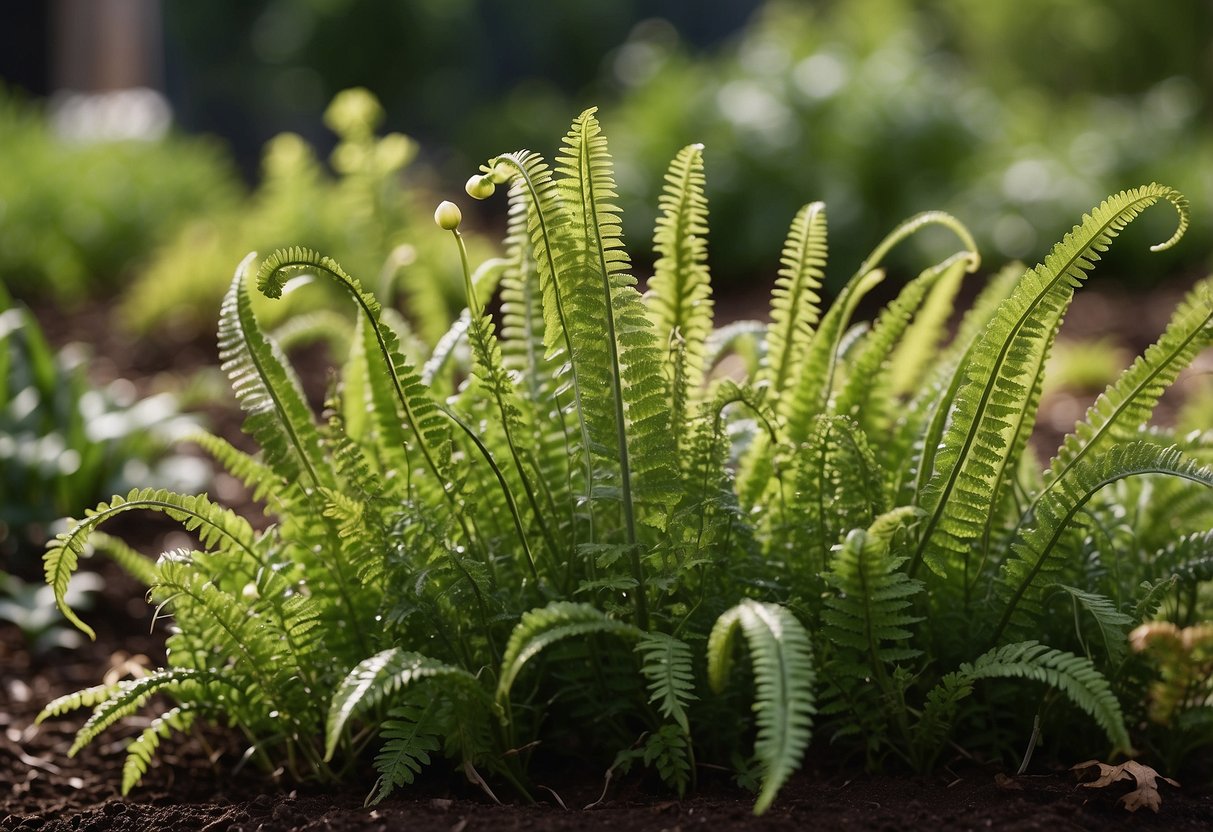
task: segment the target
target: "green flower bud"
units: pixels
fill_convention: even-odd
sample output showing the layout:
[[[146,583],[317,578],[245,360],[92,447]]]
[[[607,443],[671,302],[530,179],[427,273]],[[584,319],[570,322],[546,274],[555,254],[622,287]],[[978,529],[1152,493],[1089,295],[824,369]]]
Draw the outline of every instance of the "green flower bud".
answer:
[[[448,231],[453,231],[457,229],[462,219],[461,211],[457,205],[449,201],[443,201],[438,206],[435,212],[434,217],[436,224],[441,228]]]
[[[473,198],[479,200],[487,199],[495,192],[495,186],[493,182],[488,176],[478,175],[474,175],[468,179],[465,188],[466,192]]]

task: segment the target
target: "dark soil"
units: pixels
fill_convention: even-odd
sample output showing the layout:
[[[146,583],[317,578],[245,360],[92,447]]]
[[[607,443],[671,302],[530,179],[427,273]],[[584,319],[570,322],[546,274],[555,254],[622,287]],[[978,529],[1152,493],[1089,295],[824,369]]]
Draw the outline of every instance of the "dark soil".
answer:
[[[0,622],[0,830],[341,830],[560,830],[801,829],[814,824],[822,828],[888,830],[955,829],[1057,830],[1164,829],[1179,832],[1213,829],[1213,797],[1206,788],[1162,786],[1161,812],[1128,814],[1116,801],[1129,789],[1125,783],[1099,790],[1082,787],[1069,772],[1039,772],[1007,779],[994,768],[952,766],[934,777],[879,777],[837,771],[826,748],[816,749],[804,771],[793,778],[763,818],[751,815],[753,796],[705,770],[698,791],[681,801],[629,779],[604,790],[600,773],[559,773],[549,780],[553,790],[538,789],[540,805],[498,804],[462,780],[429,780],[368,810],[361,805],[371,782],[356,782],[341,790],[322,790],[277,782],[251,770],[237,770],[240,744],[220,731],[163,744],[157,764],[128,798],[119,795],[125,740],[147,723],[133,716],[72,759],[65,754],[82,716],[32,724],[39,709],[53,697],[97,683],[109,672],[120,677],[136,667],[155,667],[163,660],[163,633],[152,628],[152,614],[141,589],[109,564],[85,564],[101,570],[107,587],[84,617],[98,629],[98,640],[73,651],[58,649],[34,656],[17,626]],[[110,330],[104,308],[94,308],[48,334],[57,339],[95,343],[100,375],[135,377],[143,390],[160,371],[185,372],[213,361],[213,340],[133,345]],[[1142,314],[1140,299],[1129,295],[1093,295],[1089,290],[1076,299],[1068,331],[1083,335],[1115,333],[1135,352],[1158,336],[1178,296],[1169,293],[1156,314]],[[169,527],[144,521],[123,530],[150,552],[157,552]],[[238,424],[234,409],[214,408],[220,432],[231,435]],[[309,388],[323,390],[323,358],[309,357]]]

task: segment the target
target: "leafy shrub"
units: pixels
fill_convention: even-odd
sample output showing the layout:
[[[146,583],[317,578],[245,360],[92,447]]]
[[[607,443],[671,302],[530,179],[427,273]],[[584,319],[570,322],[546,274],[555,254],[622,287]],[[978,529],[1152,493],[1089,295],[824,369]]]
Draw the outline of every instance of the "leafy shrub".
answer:
[[[0,556],[13,567],[36,554],[51,523],[66,514],[78,512],[106,494],[152,478],[175,487],[197,487],[203,482],[196,469],[180,457],[162,458],[167,447],[196,423],[179,414],[177,398],[167,392],[135,402],[133,387],[127,382],[116,382],[103,389],[93,389],[85,376],[81,351],[69,349],[55,353],[47,343],[36,320],[27,309],[9,299],[0,284]]]
[[[508,184],[507,258],[478,272],[479,281],[500,281],[501,316],[487,314],[449,203],[435,214],[460,247],[468,312],[420,370],[404,356],[374,297],[332,259],[298,247],[242,264],[224,301],[219,330],[223,361],[262,454],[249,457],[216,438],[206,445],[263,500],[276,522],[263,532],[204,497],[141,489],[101,504],[50,545],[44,567],[64,615],[89,631],[63,599],[80,554],[97,527],[127,510],[158,509],[198,532],[199,544],[140,567],[155,602],[175,617],[167,667],[143,678],[88,689],[49,703],[42,717],[91,706],[72,752],[161,693],[173,704],[132,742],[123,788],[139,780],[161,738],[199,721],[230,723],[246,734],[252,759],[298,778],[344,778],[376,747],[374,803],[441,754],[487,790],[489,778],[528,793],[526,766],[534,753],[614,757],[614,770],[644,763],[678,792],[694,785],[699,762],[728,763],[761,780],[755,811],[764,811],[817,735],[873,767],[933,768],[954,733],[971,752],[1007,757],[1021,751],[1035,719],[1074,747],[1128,751],[1151,674],[1128,650],[1127,629],[1191,597],[1197,553],[1180,542],[1213,512],[1210,438],[1142,431],[1160,394],[1213,335],[1209,281],[1187,296],[1159,341],[1111,384],[1041,473],[1026,452],[1050,348],[1073,293],[1122,228],[1156,202],[1171,202],[1180,216],[1170,247],[1189,224],[1185,198],[1161,184],[1121,192],[1093,209],[1034,270],[1007,270],[991,281],[945,346],[945,319],[961,280],[979,266],[971,235],[954,217],[933,211],[902,223],[861,263],[829,310],[818,301],[828,250],[824,204],[806,204],[792,220],[772,298],[771,321],[713,329],[702,147],[685,147],[669,167],[655,237],[657,271],[643,296],[628,271],[607,144],[592,109],[575,119],[552,166],[530,151],[494,157],[466,187],[481,198]],[[276,343],[256,323],[246,282],[255,273],[262,294],[276,299],[291,276],[311,272],[343,289],[359,313],[347,361],[319,425]],[[860,301],[885,275],[879,264],[893,247],[930,225],[951,232],[960,250],[921,271],[870,325],[851,324]],[[721,378],[716,368],[729,352],[750,365],[744,378]],[[458,364],[462,340],[470,362],[460,384],[440,368]],[[1165,491],[1161,509],[1131,489]],[[1181,546],[1170,558],[1151,557],[1165,545]]]
[[[239,189],[235,169],[212,142],[174,137],[155,142],[137,141],[73,144],[54,137],[40,111],[0,89],[0,277],[16,295],[51,297],[64,303],[121,285],[138,263],[194,216],[218,211],[233,202]]]
[[[275,137],[265,147],[261,185],[248,202],[226,213],[202,214],[161,250],[130,289],[122,306],[125,319],[139,330],[161,325],[197,329],[211,324],[222,300],[232,263],[249,250],[269,250],[300,242],[339,255],[361,274],[375,276],[375,290],[388,301],[400,282],[422,339],[433,344],[460,309],[461,288],[457,266],[436,247],[442,242],[429,220],[430,209],[421,207],[416,194],[402,187],[401,172],[416,158],[416,142],[401,134],[374,135],[384,115],[378,101],[364,89],[350,89],[336,96],[325,113],[325,122],[340,139],[329,159],[336,176],[331,176],[302,138],[289,132]],[[283,317],[280,307],[258,304],[263,316]]]

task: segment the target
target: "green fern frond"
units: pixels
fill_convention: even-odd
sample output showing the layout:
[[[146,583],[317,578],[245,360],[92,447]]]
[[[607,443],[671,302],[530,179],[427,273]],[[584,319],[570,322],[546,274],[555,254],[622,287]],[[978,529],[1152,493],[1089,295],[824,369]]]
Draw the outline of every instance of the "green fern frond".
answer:
[[[307,249],[296,247],[276,251],[261,264],[257,277],[259,290],[269,298],[279,298],[288,275],[302,271],[316,271],[337,283],[353,300],[366,324],[365,336],[374,349],[367,352],[377,356],[384,373],[369,372],[368,380],[387,379],[395,401],[388,412],[398,411],[414,435],[417,448],[440,487],[446,490],[447,472],[450,456],[450,428],[414,369],[401,353],[397,336],[381,319],[381,306],[371,293],[363,291],[361,284],[345,272],[336,261]],[[376,400],[377,407],[383,408],[385,404]]]
[[[441,747],[437,725],[437,717],[441,702],[438,698],[428,697],[420,702],[418,697],[390,709],[378,735],[386,741],[375,759],[374,764],[379,776],[367,797],[364,806],[375,806],[400,785],[413,783],[416,775],[431,762],[431,753],[439,751]]]
[[[915,658],[922,651],[904,646],[914,634],[907,627],[923,619],[907,612],[914,596],[923,590],[923,584],[908,577],[902,569],[907,557],[895,554],[893,541],[918,514],[914,508],[902,507],[882,515],[866,530],[857,528],[851,531],[833,557],[823,578],[832,591],[826,598],[822,617],[825,639],[840,648],[840,672],[865,679],[875,675],[883,686],[887,687],[889,665]]]
[[[649,682],[650,702],[657,705],[662,716],[674,719],[684,732],[689,734],[690,730],[686,709],[697,697],[694,692],[694,679],[691,650],[685,642],[661,633],[646,633],[640,639],[635,649],[642,657],[642,672]]]
[[[36,717],[34,725],[41,724],[44,720],[57,717],[75,710],[88,707],[93,707],[109,699],[117,691],[117,684],[103,684],[89,687],[67,694],[58,697],[46,704]]]
[[[1111,483],[1130,477],[1146,474],[1166,474],[1213,488],[1213,469],[1201,467],[1195,460],[1187,459],[1177,447],[1164,448],[1144,441],[1115,446],[1093,460],[1084,460],[1037,504],[1030,521],[1023,526],[1012,546],[1013,554],[1003,565],[1000,577],[1000,595],[1005,601],[1005,608],[993,635],[997,639],[1020,612],[1034,617],[1038,610],[1038,597],[1044,587],[1062,569],[1064,553],[1058,545],[1080,509],[1100,490]]]
[[[1042,682],[1066,695],[1071,702],[1095,719],[1117,749],[1128,752],[1131,746],[1120,705],[1107,680],[1087,658],[1051,648],[1033,640],[998,647],[978,657],[974,662],[962,664],[957,673],[969,682],[991,678],[1021,678]]]
[[[655,229],[653,246],[657,257],[644,299],[654,321],[658,343],[665,343],[666,369],[672,394],[670,424],[675,434],[677,447],[685,449],[687,413],[699,402],[698,392],[703,380],[706,341],[712,330],[713,303],[707,261],[708,207],[706,198],[701,145],[695,144],[682,149],[673,160],[665,177],[666,183],[659,201],[660,215]]]
[[[357,714],[372,708],[401,689],[425,679],[441,679],[444,691],[449,695],[468,696],[488,702],[487,694],[478,679],[467,671],[417,653],[396,648],[390,648],[362,661],[347,674],[334,695],[329,708],[325,733],[325,761],[331,760],[348,721]]]
[[[559,257],[561,291],[565,297],[574,362],[578,362],[592,453],[612,472],[607,487],[619,487],[625,537],[630,545],[638,542],[637,524],[642,521],[661,529],[676,497],[674,483],[677,454],[670,430],[669,394],[662,368],[662,349],[628,268],[629,262],[623,243],[612,165],[605,138],[591,108],[575,119],[557,159],[559,177],[556,184],[572,217],[569,244]],[[647,628],[643,574],[636,559],[632,567],[639,586],[635,596],[639,626]]]
[[[768,382],[778,396],[795,376],[794,370],[803,359],[820,317],[820,290],[828,257],[827,215],[824,203],[814,202],[802,207],[793,219],[780,258],[781,265],[772,293],[770,315],[771,321],[766,333],[767,353],[758,380]]]
[[[98,703],[90,717],[77,732],[74,742],[68,751],[68,756],[72,757],[91,742],[107,728],[136,711],[154,694],[164,692],[188,695],[192,692],[191,688],[221,681],[214,672],[185,668],[161,669],[146,676],[120,682],[112,688],[107,698]]]
[[[1036,501],[1059,481],[1063,479],[1088,455],[1095,455],[1114,444],[1131,441],[1142,426],[1146,425],[1161,395],[1201,350],[1213,343],[1213,280],[1206,279],[1189,292],[1173,314],[1168,326],[1158,341],[1149,347],[1092,405],[1086,416],[1064,440],[1046,474],[1045,489]]]
[[[998,507],[990,504],[1002,472],[1015,470],[1014,453],[1022,450],[1023,425],[1035,419],[1032,404],[1039,391],[1038,371],[1071,297],[1099,256],[1126,225],[1148,207],[1161,200],[1173,203],[1180,215],[1178,230],[1164,246],[1172,244],[1188,226],[1187,201],[1181,194],[1165,186],[1151,185],[1116,195],[1100,205],[1058,243],[1043,264],[1025,274],[973,350],[951,420],[935,460],[936,476],[932,479],[923,505],[927,512],[922,539],[909,568],[912,575],[923,560],[941,577],[965,569],[972,555],[972,542],[980,537],[988,515]]]
[[[1081,607],[1091,618],[1097,626],[1110,662],[1114,665],[1124,658],[1128,649],[1127,633],[1129,627],[1133,625],[1133,618],[1119,610],[1111,599],[1097,593],[1062,584],[1056,584],[1052,587],[1067,593],[1072,599],[1076,609],[1075,620],[1078,638],[1082,640],[1081,628],[1078,621],[1077,608]],[[1089,658],[1091,653],[1087,648],[1086,652]]]
[[[133,740],[127,745],[122,777],[121,794],[125,796],[139,783],[150,767],[152,760],[162,740],[170,736],[172,732],[185,733],[190,730],[197,714],[188,704],[173,708],[156,718]]]
[[[649,735],[644,745],[642,758],[646,766],[655,767],[663,782],[674,789],[679,797],[683,796],[693,777],[693,759],[690,739],[685,729],[679,726],[666,724]]]
[[[225,540],[244,554],[231,562],[232,574],[251,575],[260,563],[260,556],[255,550],[255,533],[248,522],[231,511],[211,503],[204,495],[194,496],[181,495],[164,489],[149,489],[133,489],[126,497],[117,496],[86,512],[85,517],[49,543],[43,560],[46,583],[52,587],[57,605],[64,616],[91,639],[95,639],[95,632],[70,609],[65,599],[68,584],[92,532],[101,524],[121,513],[137,509],[160,511],[184,525],[186,531],[197,531],[203,546],[211,547]]]
[[[866,337],[862,338],[848,362],[845,382],[833,405],[834,412],[857,421],[868,435],[881,435],[891,428],[891,402],[896,378],[891,357],[895,347],[907,331],[914,313],[937,284],[955,284],[969,269],[972,259],[966,254],[959,254],[929,269],[907,284],[881,314]]]
[[[763,769],[763,785],[754,808],[754,814],[762,814],[770,805],[781,786],[799,766],[810,739],[814,706],[814,680],[813,655],[808,634],[792,613],[780,605],[747,600],[720,615],[711,632],[707,646],[708,678],[713,690],[720,692],[727,683],[731,671],[735,635],[739,630],[744,636],[750,651],[757,695],[753,706],[758,727],[755,754]]]
[[[218,339],[222,368],[229,378],[236,396],[247,416],[244,427],[261,448],[267,465],[285,482],[304,481],[307,486],[333,485],[327,480],[319,436],[298,379],[279,346],[262,331],[255,318],[246,286],[247,273],[255,259],[255,253],[250,253],[239,266],[221,307]]]
[[[518,675],[527,663],[545,649],[558,641],[572,637],[580,637],[595,633],[606,633],[637,640],[644,632],[632,625],[609,618],[606,614],[587,604],[567,602],[552,602],[546,606],[525,612],[511,634],[502,659],[496,697],[499,702],[508,699],[509,693]]]

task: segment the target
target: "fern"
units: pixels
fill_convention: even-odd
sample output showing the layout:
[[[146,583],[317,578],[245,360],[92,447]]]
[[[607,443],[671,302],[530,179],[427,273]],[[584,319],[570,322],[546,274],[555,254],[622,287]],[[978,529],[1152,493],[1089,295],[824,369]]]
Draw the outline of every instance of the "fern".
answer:
[[[124,762],[121,792],[125,797],[140,782],[149,768],[162,739],[168,738],[172,732],[187,733],[194,723],[197,713],[188,706],[177,706],[156,717],[126,748],[126,758]]]
[[[511,634],[502,659],[496,695],[498,702],[508,699],[510,691],[519,673],[528,662],[548,647],[561,640],[596,633],[607,633],[633,639],[641,637],[641,631],[632,625],[608,618],[604,613],[589,605],[567,602],[554,602],[544,607],[525,613]]]
[[[82,555],[91,532],[104,522],[121,513],[135,509],[145,509],[159,511],[182,523],[188,531],[197,531],[204,546],[211,546],[225,540],[244,553],[231,563],[234,575],[251,574],[260,564],[260,557],[254,546],[254,532],[247,522],[230,511],[214,505],[204,496],[183,496],[166,490],[134,489],[125,498],[118,496],[86,512],[85,517],[69,531],[62,533],[49,543],[44,559],[45,579],[54,591],[56,604],[65,617],[89,637],[95,640],[95,632],[72,611],[65,600],[68,583]]]
[[[971,542],[980,536],[984,520],[993,509],[988,498],[996,490],[999,470],[1014,469],[1012,453],[1023,449],[1012,437],[1022,436],[1022,424],[1032,419],[1034,407],[1028,405],[1038,396],[1041,355],[1047,353],[1066,305],[1099,254],[1128,223],[1149,206],[1161,200],[1172,202],[1179,214],[1179,226],[1170,240],[1155,249],[1170,247],[1188,226],[1187,202],[1178,192],[1163,186],[1151,185],[1119,194],[1100,205],[1057,245],[1041,266],[1026,273],[1001,307],[966,364],[964,384],[958,395],[955,411],[935,460],[936,473],[928,485],[922,540],[909,567],[912,575],[923,560],[939,575],[969,568]]]
[[[1146,442],[1135,442],[1114,447],[1095,460],[1088,460],[1074,469],[1075,473],[1036,506],[1033,519],[1020,533],[1012,548],[1013,554],[1003,566],[1000,582],[1001,596],[1004,600],[1004,610],[994,630],[994,639],[998,639],[1019,611],[1032,615],[1037,609],[1037,597],[1050,576],[1060,569],[1058,543],[1077,512],[1098,491],[1109,484],[1128,477],[1146,474],[1168,474],[1213,488],[1213,470],[1199,466],[1195,461],[1185,459],[1179,449],[1160,447]]]
[[[379,803],[398,786],[412,783],[417,773],[431,761],[430,754],[442,748],[436,727],[439,699],[416,697],[412,700],[390,709],[380,731],[380,737],[385,743],[375,759],[375,767],[380,775],[367,797],[364,805],[371,806]]]
[[[703,379],[706,342],[712,328],[713,305],[707,262],[707,207],[701,145],[691,145],[678,152],[666,175],[666,185],[659,201],[660,215],[657,221],[653,247],[658,257],[644,299],[654,322],[658,341],[665,343],[667,372],[671,393],[670,423],[678,449],[685,449],[687,440],[684,434],[688,413],[698,401],[698,391]]]
[[[770,314],[771,321],[766,338],[767,353],[759,381],[768,381],[777,395],[783,391],[794,374],[792,370],[800,364],[820,317],[820,289],[828,256],[826,211],[824,203],[814,202],[802,207],[793,219],[781,257],[781,267],[773,289]]]
[[[641,670],[649,682],[650,702],[656,705],[663,716],[674,720],[684,733],[689,734],[691,730],[686,709],[697,697],[694,693],[694,681],[691,650],[687,644],[673,637],[658,633],[647,633],[641,637],[636,647],[643,660]]]
[[[726,686],[731,669],[734,636],[740,629],[751,652],[756,688],[754,710],[758,727],[755,756],[763,767],[763,784],[754,808],[754,814],[762,814],[770,805],[779,789],[800,764],[801,757],[810,740],[814,702],[813,690],[814,676],[812,653],[808,635],[792,614],[784,607],[747,600],[721,615],[712,629],[708,644],[708,677],[713,689],[719,693]]]
[[[1099,673],[1089,659],[1044,646],[1035,641],[1026,641],[1002,646],[981,655],[971,663],[962,664],[958,672],[968,682],[991,678],[1022,678],[1042,682],[1060,691],[1097,722],[1117,749],[1127,751],[1131,746],[1120,705],[1103,675]]]
[[[325,731],[325,760],[331,759],[348,721],[359,713],[369,710],[401,689],[425,679],[441,681],[448,693],[487,701],[487,695],[477,678],[466,671],[426,657],[414,652],[391,648],[362,661],[348,673],[334,694],[330,704]]]

